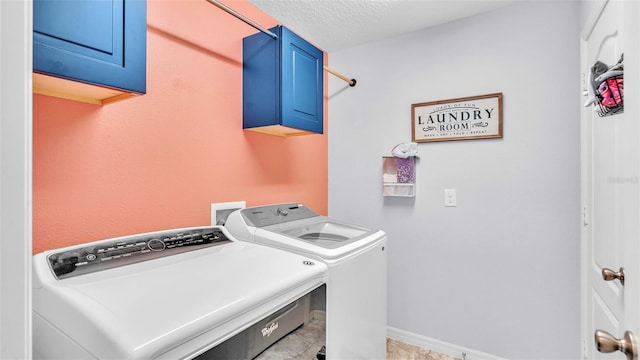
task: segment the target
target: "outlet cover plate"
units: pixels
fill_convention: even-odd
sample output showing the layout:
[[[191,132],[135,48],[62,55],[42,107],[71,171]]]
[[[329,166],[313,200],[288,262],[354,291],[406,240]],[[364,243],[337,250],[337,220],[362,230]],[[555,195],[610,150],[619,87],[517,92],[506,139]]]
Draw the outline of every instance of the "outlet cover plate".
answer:
[[[447,207],[456,207],[457,205],[457,198],[456,189],[445,189],[444,192],[444,197],[445,197],[444,201],[444,205]]]

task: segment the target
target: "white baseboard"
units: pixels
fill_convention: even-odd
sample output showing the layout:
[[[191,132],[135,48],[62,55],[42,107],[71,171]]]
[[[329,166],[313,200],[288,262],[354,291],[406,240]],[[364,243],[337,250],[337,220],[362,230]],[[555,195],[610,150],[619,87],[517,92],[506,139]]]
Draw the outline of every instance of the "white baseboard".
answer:
[[[466,360],[507,360],[497,356],[466,348],[445,342],[391,327],[387,327],[387,333],[388,337],[409,344],[417,346],[440,353],[447,355],[452,356]]]

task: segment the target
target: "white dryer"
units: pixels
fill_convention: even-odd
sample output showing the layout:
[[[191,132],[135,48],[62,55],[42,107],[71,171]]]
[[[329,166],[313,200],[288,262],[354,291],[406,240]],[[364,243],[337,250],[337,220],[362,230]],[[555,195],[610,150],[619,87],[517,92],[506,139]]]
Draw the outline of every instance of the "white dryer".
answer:
[[[225,224],[230,233],[238,239],[257,243],[289,251],[316,259],[328,265],[328,274],[326,294],[326,356],[327,360],[386,359],[387,283],[386,235],[383,231],[365,228],[319,215],[299,202],[247,208],[235,211],[229,215]]]
[[[33,333],[34,359],[189,359],[197,357],[205,359],[250,359],[275,341],[300,325],[306,311],[303,298],[317,289],[323,289],[328,267],[310,258],[233,239],[223,227],[197,227],[127,236],[53,250],[33,255]],[[272,339],[252,339],[251,334]],[[270,323],[261,324],[266,318]]]

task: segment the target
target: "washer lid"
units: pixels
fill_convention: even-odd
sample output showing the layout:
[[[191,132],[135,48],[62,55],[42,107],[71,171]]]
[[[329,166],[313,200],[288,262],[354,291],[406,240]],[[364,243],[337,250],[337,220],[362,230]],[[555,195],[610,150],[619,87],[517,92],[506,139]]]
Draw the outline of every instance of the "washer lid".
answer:
[[[291,228],[279,230],[273,229],[287,236],[294,237],[305,242],[328,249],[334,249],[359,240],[364,236],[372,232],[371,230],[351,225],[340,223],[324,217],[318,217],[314,223],[305,222]]]
[[[253,207],[242,209],[230,215],[226,223],[227,229],[241,240],[252,241],[279,248],[304,254],[325,260],[338,259],[367,247],[386,236],[383,231],[350,224],[316,214],[313,210],[300,203],[286,203],[281,204]]]

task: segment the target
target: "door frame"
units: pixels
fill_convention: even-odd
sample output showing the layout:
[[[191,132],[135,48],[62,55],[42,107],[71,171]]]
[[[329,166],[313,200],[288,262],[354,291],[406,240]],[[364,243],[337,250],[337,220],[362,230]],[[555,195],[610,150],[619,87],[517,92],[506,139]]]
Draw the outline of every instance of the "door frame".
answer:
[[[32,354],[31,330],[31,270],[32,248],[32,102],[32,0],[25,1],[0,1],[0,96],[0,319],[0,358],[30,359]]]
[[[589,315],[587,309],[588,294],[590,287],[587,278],[588,267],[590,263],[588,248],[591,244],[588,240],[587,227],[591,219],[585,199],[589,190],[585,184],[585,180],[589,175],[590,165],[585,162],[584,153],[584,141],[586,129],[582,125],[580,134],[581,138],[581,197],[580,201],[581,205],[581,264],[581,300],[580,304],[581,308],[581,322],[580,326],[581,330],[581,359],[587,359],[587,338],[593,335],[593,330],[588,327],[587,319]],[[597,21],[604,10],[609,0],[603,0],[593,4],[590,13],[580,34],[580,42],[586,41],[589,37]],[[585,90],[587,85],[587,74],[583,73],[580,90]],[[580,54],[581,60],[584,55],[581,45]],[[581,114],[585,110],[581,108]],[[582,114],[579,120],[582,121]],[[584,68],[580,71],[586,71]]]

